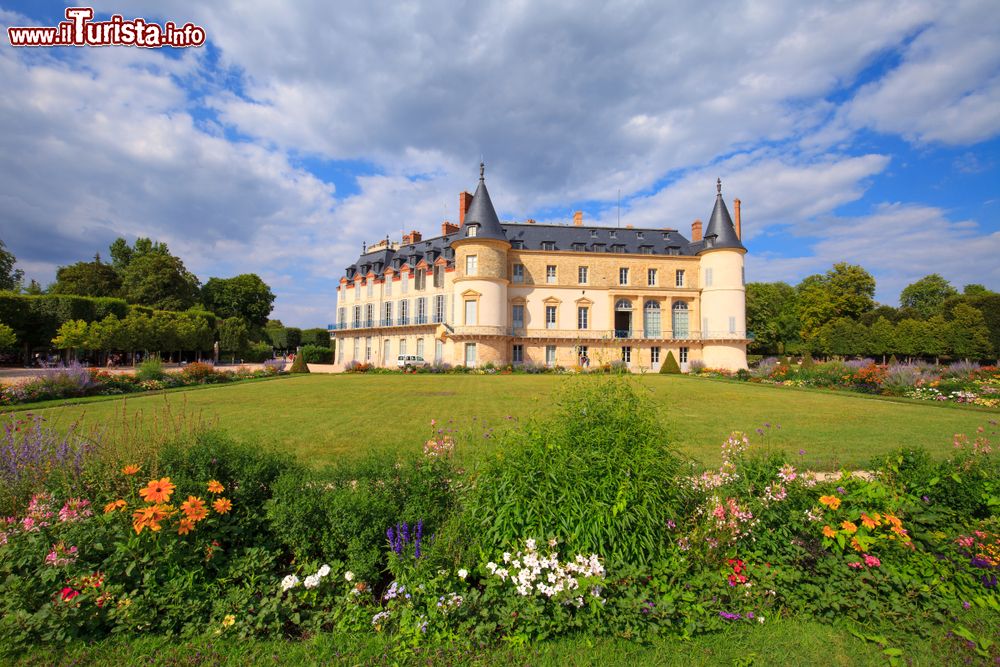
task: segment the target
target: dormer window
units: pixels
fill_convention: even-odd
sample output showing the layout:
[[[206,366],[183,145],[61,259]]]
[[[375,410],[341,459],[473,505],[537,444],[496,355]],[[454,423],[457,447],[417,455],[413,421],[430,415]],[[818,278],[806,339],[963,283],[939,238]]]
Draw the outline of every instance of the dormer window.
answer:
[[[555,243],[551,241],[542,241],[542,250],[551,251],[555,250]]]
[[[706,248],[710,248],[714,247],[714,245],[716,238],[715,234],[704,238],[705,246]]]
[[[644,233],[642,232],[637,232],[636,234],[636,238],[639,240],[643,240],[644,238]]]
[[[513,250],[514,249],[523,249],[524,247],[524,242],[521,240],[515,240],[511,242]]]
[[[668,240],[670,239],[670,235],[668,232],[664,232],[662,235],[663,240]]]
[[[572,244],[572,247],[574,251],[581,252],[585,251],[585,245],[586,244],[577,242]]]
[[[479,224],[470,224],[465,227],[467,227],[467,231],[466,236],[469,237],[476,237],[478,234],[478,230]]]
[[[644,246],[640,246],[640,254],[649,255],[653,254],[653,248],[652,246],[642,245]]]
[[[609,237],[612,239],[616,239],[617,238],[617,234],[616,231],[610,231],[609,233]]]
[[[619,253],[624,253],[625,251],[625,246],[622,244],[614,244],[610,247],[612,248],[612,252]]]
[[[597,238],[598,236],[598,231],[596,230],[591,230],[590,233],[590,237],[593,238]]]

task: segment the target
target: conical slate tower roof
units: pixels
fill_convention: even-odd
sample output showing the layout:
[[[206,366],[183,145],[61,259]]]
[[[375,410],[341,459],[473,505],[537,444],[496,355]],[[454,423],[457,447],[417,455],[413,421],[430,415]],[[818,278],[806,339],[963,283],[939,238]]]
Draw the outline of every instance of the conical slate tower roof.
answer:
[[[725,248],[738,249],[745,249],[738,236],[728,210],[721,194],[721,178],[717,182],[717,196],[714,208],[707,227],[704,233],[704,245],[702,250]]]
[[[480,179],[465,219],[464,225],[460,233],[462,238],[469,237],[470,225],[479,225],[474,235],[478,238],[486,238],[507,241],[507,238],[501,225],[485,184],[484,174],[485,166],[481,162],[480,169]]]

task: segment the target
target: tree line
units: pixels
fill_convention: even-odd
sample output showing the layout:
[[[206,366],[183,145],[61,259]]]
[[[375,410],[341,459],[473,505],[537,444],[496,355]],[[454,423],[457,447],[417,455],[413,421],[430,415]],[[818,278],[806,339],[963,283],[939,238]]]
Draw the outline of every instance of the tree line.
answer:
[[[140,237],[132,246],[121,237],[109,246],[111,262],[104,262],[98,253],[92,261],[82,261],[58,268],[55,282],[43,289],[34,279],[25,284],[23,272],[15,268],[16,259],[0,239],[0,349],[19,347],[26,362],[35,353],[54,347],[75,355],[83,349],[105,358],[112,353],[158,352],[170,356],[190,353],[199,357],[219,344],[220,350],[234,356],[270,357],[273,349],[293,350],[300,345],[331,346],[327,330],[318,328],[302,330],[269,318],[275,297],[267,284],[256,274],[243,274],[228,278],[212,277],[203,285],[163,243]]]
[[[911,358],[934,358],[995,359],[1000,352],[1000,295],[979,284],[967,284],[960,292],[945,279],[936,273],[925,276],[901,290],[899,307],[877,304],[874,298],[876,281],[863,267],[840,262],[825,273],[809,276],[794,286],[783,282],[747,283],[747,328],[755,335],[749,351],[760,354],[797,354],[886,357],[893,355]]]

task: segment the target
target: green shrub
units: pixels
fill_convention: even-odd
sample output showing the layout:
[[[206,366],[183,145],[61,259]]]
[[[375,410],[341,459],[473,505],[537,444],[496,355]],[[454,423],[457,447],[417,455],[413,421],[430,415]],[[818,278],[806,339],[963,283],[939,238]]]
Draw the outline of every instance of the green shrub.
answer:
[[[245,351],[244,357],[245,361],[252,363],[260,363],[272,358],[273,354],[273,349],[271,345],[267,343],[259,342],[250,344]]]
[[[659,373],[664,374],[677,374],[681,373],[681,370],[676,359],[671,351],[668,351],[665,359],[660,368]]]
[[[327,364],[332,363],[333,357],[333,351],[328,347],[323,347],[316,345],[305,345],[300,350],[300,354],[306,363]]]
[[[188,381],[200,383],[207,383],[212,381],[217,374],[214,367],[211,363],[203,362],[193,362],[184,367],[180,374]]]
[[[680,479],[685,469],[681,459],[668,444],[652,404],[626,378],[586,376],[567,382],[555,415],[547,420],[530,422],[523,430],[502,435],[500,449],[478,474],[463,516],[465,534],[471,547],[494,553],[524,538],[545,539],[555,537],[575,552],[601,554],[616,562],[644,564],[660,558],[670,543],[663,527],[683,513],[690,487]]]
[[[309,373],[309,371],[306,360],[302,354],[296,354],[289,370],[290,373]]]
[[[804,355],[801,362],[801,369],[810,369],[814,367],[815,363],[813,359],[811,354],[807,351]]]
[[[160,380],[166,375],[163,368],[163,364],[160,358],[156,356],[152,356],[140,363],[136,370],[136,376],[139,381],[147,381]]]

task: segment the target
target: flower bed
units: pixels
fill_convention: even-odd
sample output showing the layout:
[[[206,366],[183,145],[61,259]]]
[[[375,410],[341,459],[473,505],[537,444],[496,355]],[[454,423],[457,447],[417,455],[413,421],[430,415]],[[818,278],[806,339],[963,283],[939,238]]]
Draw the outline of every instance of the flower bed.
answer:
[[[953,457],[938,463],[921,451],[902,450],[873,463],[867,479],[847,474],[831,479],[802,469],[737,432],[724,441],[722,466],[701,476],[665,443],[662,427],[626,379],[588,379],[571,382],[554,417],[497,433],[498,454],[468,472],[455,468],[453,454],[463,441],[437,431],[421,452],[398,458],[369,458],[317,472],[251,443],[242,445],[211,431],[123,462],[99,441],[86,447],[58,438],[26,467],[14,455],[21,430],[12,430],[0,447],[0,482],[19,493],[0,496],[0,576],[0,648],[14,654],[29,646],[148,633],[185,636],[216,634],[242,638],[299,638],[327,632],[390,634],[402,653],[427,645],[491,646],[503,642],[526,644],[563,636],[686,637],[785,618],[813,619],[877,632],[936,637],[947,652],[950,641],[973,642],[975,657],[996,660],[997,648],[978,626],[962,625],[973,609],[1000,617],[1000,458],[994,450],[995,421],[969,439],[956,438]],[[893,640],[884,640],[887,656],[899,656]],[[22,425],[43,433],[44,423]],[[590,498],[581,512],[577,495]]]
[[[141,370],[131,373],[112,373],[98,369],[87,369],[74,362],[67,367],[43,371],[40,376],[9,385],[0,385],[0,406],[21,404],[47,400],[89,396],[116,395],[197,385],[226,383],[255,378],[274,376],[284,372],[284,362],[280,360],[265,362],[263,369],[253,370],[242,367],[232,371],[216,369],[212,364],[204,362],[191,363],[179,371],[170,373],[163,371],[145,376]]]

